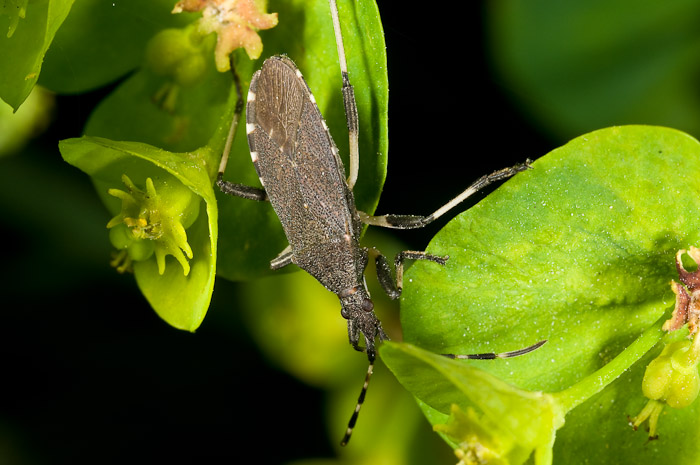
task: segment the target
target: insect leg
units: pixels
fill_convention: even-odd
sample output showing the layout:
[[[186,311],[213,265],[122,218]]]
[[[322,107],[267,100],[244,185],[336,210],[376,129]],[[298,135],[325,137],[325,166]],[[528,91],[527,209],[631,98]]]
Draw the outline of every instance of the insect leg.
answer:
[[[499,353],[464,354],[440,354],[446,357],[453,359],[487,359],[508,358],[515,357],[526,354],[535,350],[545,344],[548,340],[542,340],[528,347],[509,352]]]
[[[519,172],[531,168],[529,159],[525,163],[506,168],[481,177],[458,196],[430,215],[426,216],[412,215],[391,215],[374,216],[368,215],[363,212],[359,212],[362,223],[377,226],[399,229],[414,229],[423,227],[432,222],[481,189],[493,183],[512,176]]]
[[[263,201],[268,201],[266,191],[263,189],[236,183],[229,182],[222,179],[222,173],[219,173],[217,180],[217,184],[220,190],[225,194],[245,198],[250,200]]]
[[[280,252],[277,257],[274,258],[270,263],[270,267],[272,270],[276,270],[288,265],[292,262],[293,255],[292,251],[291,246],[288,245],[285,249]]]
[[[233,56],[230,61],[232,74],[237,95],[237,99],[233,118],[224,149],[219,168],[216,182],[220,190],[224,193],[228,195],[236,196],[252,200],[263,201],[268,200],[267,195],[264,189],[254,187],[241,184],[233,183],[223,180],[223,175],[225,171],[238,124],[243,111],[243,103],[240,79],[235,69]]]
[[[352,320],[348,320],[348,338],[350,343],[354,349],[360,352],[365,352],[365,347],[360,346],[359,342],[360,334],[359,328],[354,324]],[[371,358],[371,353],[370,356]]]
[[[429,260],[442,265],[446,264],[448,256],[441,257],[423,252],[413,251],[405,251],[398,253],[395,259],[396,278],[396,282],[392,279],[390,267],[387,260],[378,250],[373,248],[369,253],[375,257],[378,279],[388,296],[392,299],[397,299],[401,294],[402,290],[403,268],[403,261],[406,259],[412,259]],[[509,352],[499,353],[459,354],[440,354],[446,357],[453,359],[489,359],[508,358],[515,357],[529,353],[537,349],[547,342],[545,339],[530,346]]]
[[[359,122],[356,102],[353,87],[350,83],[342,35],[336,2],[335,0],[329,0],[330,7],[333,23],[342,79],[342,87],[343,99],[349,135],[349,156],[350,162],[349,171],[350,171],[347,182],[350,190],[352,190],[358,178],[359,164]]]
[[[395,258],[394,264],[396,275],[396,279],[392,278],[390,267],[386,258],[379,250],[372,248],[369,253],[374,256],[376,267],[378,280],[386,293],[391,299],[396,299],[401,295],[403,284],[403,263],[405,259],[420,260],[429,260],[444,266],[449,256],[442,257],[418,251],[403,251],[398,253]]]

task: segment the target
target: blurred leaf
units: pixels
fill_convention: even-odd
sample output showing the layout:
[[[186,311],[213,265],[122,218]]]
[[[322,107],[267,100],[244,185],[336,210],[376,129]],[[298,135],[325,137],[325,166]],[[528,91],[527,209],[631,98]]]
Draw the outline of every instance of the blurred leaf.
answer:
[[[214,67],[213,56],[213,37],[209,37],[201,47],[201,53],[208,56],[202,78],[193,85],[184,87],[173,82],[172,77],[159,75],[144,66],[135,72],[104,99],[100,103],[91,115],[85,127],[85,134],[117,140],[126,140],[142,142],[171,151],[190,151],[206,145],[220,124],[222,116],[228,111],[228,106],[234,102],[229,99],[232,88],[232,79],[228,73],[218,73]],[[166,108],[158,98],[160,92],[166,93],[171,92],[176,93],[175,102],[173,108]],[[219,142],[223,148],[224,140]],[[225,131],[221,136],[225,139]],[[249,65],[246,71],[250,73]]]
[[[312,277],[306,273],[281,273],[277,275],[250,282],[241,290],[243,303],[240,310],[244,312],[252,336],[271,361],[308,384],[320,387],[327,387],[345,378],[354,367],[359,377],[366,363],[366,357],[359,357],[347,342],[347,323],[340,315],[340,305],[337,297],[322,286]]]
[[[625,369],[661,337],[656,328],[631,346],[632,342],[674,305],[674,295],[668,283],[677,275],[674,263],[676,250],[699,243],[700,199],[695,181],[700,174],[700,147],[697,141],[678,131],[654,127],[634,126],[611,128],[584,135],[535,162],[532,170],[517,175],[479,204],[455,218],[434,238],[427,251],[451,257],[445,267],[425,262],[416,263],[406,275],[401,314],[405,340],[437,353],[472,353],[514,350],[547,338],[549,343],[531,354],[497,362],[478,362],[480,367],[521,388],[549,392],[563,391],[583,379],[592,388],[597,381],[585,377],[604,367],[627,347],[633,348],[634,356],[623,356]],[[558,435],[554,450],[555,463],[628,463],[645,462],[684,463],[683,458],[697,453],[698,441],[679,441],[677,430],[698,431],[696,403],[687,409],[667,412],[659,425],[660,440],[648,446],[646,435],[632,431],[625,415],[635,415],[645,403],[640,387],[645,365],[637,363],[631,371],[572,412]],[[580,450],[581,456],[568,455],[569,450]],[[563,453],[570,461],[556,461]],[[580,447],[581,438],[586,438],[587,447]]]
[[[205,149],[197,153],[176,154],[135,142],[117,142],[91,137],[61,141],[59,147],[65,160],[89,174],[100,192],[105,194],[109,188],[123,189],[122,175],[126,173],[140,184],[147,179],[166,179],[173,175],[183,185],[179,188],[190,189],[206,203],[206,214],[201,214],[187,232],[188,240],[193,253],[188,274],[183,273],[183,268],[172,262],[160,273],[154,257],[134,263],[134,271],[139,287],[158,314],[170,324],[178,328],[193,331],[199,326],[208,308],[213,288],[216,265],[217,211],[210,174],[201,168],[207,165],[207,154]],[[105,196],[104,200],[114,216],[120,212],[119,200]]]
[[[61,28],[56,35],[52,46],[46,55],[40,80],[42,85],[58,93],[80,93],[95,89],[112,82],[138,67],[142,62],[144,49],[149,39],[157,32],[165,28],[183,26],[190,22],[192,18],[169,14],[176,2],[172,0],[79,0],[75,5]]]
[[[28,141],[46,128],[51,120],[51,115],[54,105],[54,95],[39,86],[35,86],[21,107],[15,113],[9,105],[0,103],[0,156],[15,153],[24,147]]]
[[[21,4],[13,2],[9,4],[4,1],[0,10],[0,97],[16,111],[30,93],[40,74],[45,54],[51,43],[56,33],[71,9],[74,0],[39,0],[26,3],[26,12],[17,19],[14,12],[7,13],[6,9],[22,8]]]
[[[496,67],[515,97],[548,130],[564,140],[606,126],[643,123],[669,126],[700,135],[700,108],[696,87],[700,41],[696,19],[700,13],[700,4],[692,0],[673,0],[661,3],[653,0],[562,2],[554,0],[525,1],[502,1],[488,2],[488,20]]]

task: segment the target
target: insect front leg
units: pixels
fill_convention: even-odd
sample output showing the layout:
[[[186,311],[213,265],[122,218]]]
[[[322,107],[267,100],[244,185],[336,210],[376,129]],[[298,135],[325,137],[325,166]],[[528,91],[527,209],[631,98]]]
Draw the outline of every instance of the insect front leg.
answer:
[[[268,199],[266,191],[264,189],[231,182],[224,181],[222,177],[223,173],[219,173],[217,180],[217,185],[221,191],[225,194],[239,197],[251,200],[262,201],[267,201]]]
[[[348,320],[348,339],[353,348],[358,351],[367,353],[370,362],[373,362],[376,357],[376,349],[374,337],[379,337],[380,341],[390,340],[389,339],[380,324],[376,329],[376,336],[372,336],[364,335],[365,342],[364,346],[360,345],[360,337],[364,334],[358,324],[352,320]]]
[[[368,215],[363,212],[359,212],[361,221],[366,224],[397,229],[415,229],[423,227],[432,222],[478,191],[493,183],[507,178],[527,169],[531,168],[529,159],[525,163],[506,168],[481,177],[456,197],[430,215],[425,216],[413,215],[390,215],[374,216]]]
[[[391,299],[396,299],[401,295],[403,286],[403,263],[405,259],[420,260],[428,260],[445,266],[448,256],[442,257],[418,251],[403,251],[398,253],[395,258],[394,263],[396,278],[392,277],[390,266],[386,258],[379,250],[372,248],[369,253],[375,258],[376,269],[378,280],[386,293]]]
[[[236,71],[233,57],[229,62],[237,95],[237,99],[234,114],[222,156],[218,172],[216,184],[223,193],[230,195],[258,201],[268,201],[267,192],[264,189],[226,181],[222,180],[226,168],[233,141],[243,109],[242,93],[240,79]]]

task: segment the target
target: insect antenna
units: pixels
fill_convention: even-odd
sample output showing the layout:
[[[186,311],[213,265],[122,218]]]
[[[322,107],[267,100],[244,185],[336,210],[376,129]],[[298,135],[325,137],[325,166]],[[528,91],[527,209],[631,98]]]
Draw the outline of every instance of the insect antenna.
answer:
[[[374,362],[374,357],[371,357],[369,363],[368,369],[365,378],[355,409],[350,419],[345,433],[341,442],[341,446],[346,446],[350,439],[359,414],[359,412],[364,401],[371,376],[373,372]]]
[[[545,344],[548,340],[542,340],[528,347],[509,352],[499,353],[464,354],[441,354],[444,356],[451,359],[479,359],[483,360],[488,359],[495,359],[516,357],[533,351]]]

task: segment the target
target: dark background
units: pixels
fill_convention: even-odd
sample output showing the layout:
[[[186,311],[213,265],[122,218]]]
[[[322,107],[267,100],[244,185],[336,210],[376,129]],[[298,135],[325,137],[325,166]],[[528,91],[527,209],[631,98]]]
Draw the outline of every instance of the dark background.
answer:
[[[311,457],[332,457],[335,451],[325,430],[322,393],[265,364],[240,321],[235,283],[218,280],[210,312],[196,335],[175,330],[159,319],[138,291],[132,275],[119,275],[109,266],[110,246],[103,227],[110,218],[96,197],[87,176],[62,161],[56,145],[58,140],[79,136],[91,109],[109,89],[86,95],[57,97],[56,113],[61,116],[20,154],[0,160],[0,227],[3,231],[0,408],[0,464],[234,463],[251,454],[256,463],[276,464]],[[455,2],[417,9],[407,8],[405,2],[379,1],[388,47],[390,94],[390,153],[387,183],[377,212],[426,214],[434,210],[481,175],[543,154],[566,141],[548,140],[513,107],[498,79],[492,75],[484,41],[483,1]],[[421,250],[449,217],[424,230],[399,233],[408,246]],[[199,407],[187,411],[173,407],[185,399],[194,399]],[[268,389],[274,389],[284,405],[270,406]],[[271,424],[267,413],[274,410],[288,422]]]

